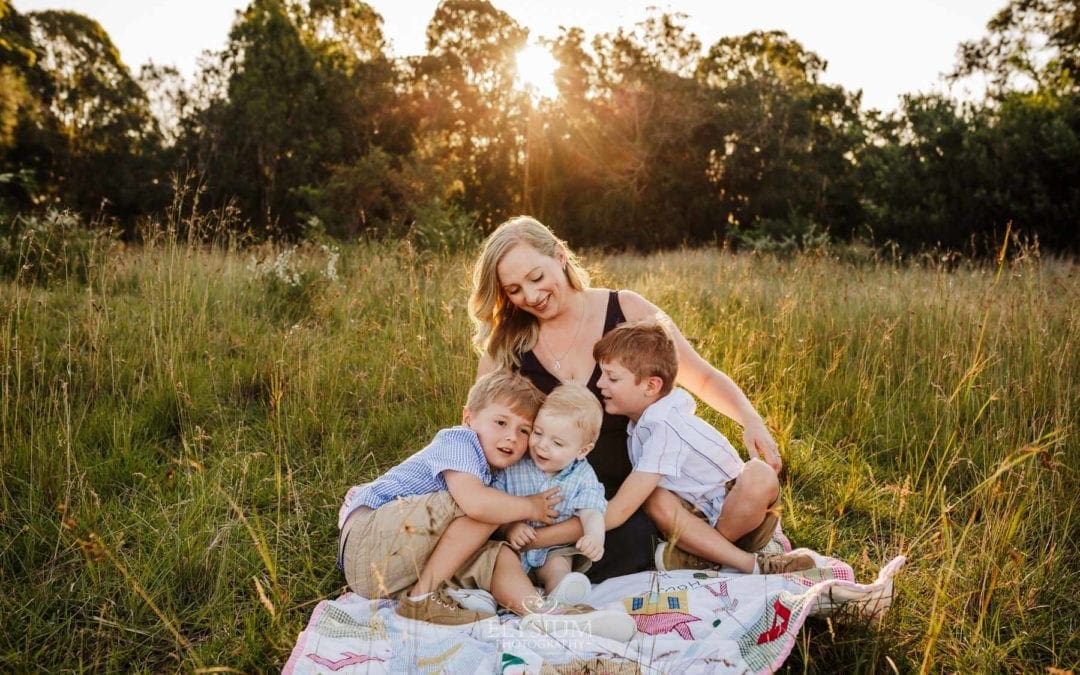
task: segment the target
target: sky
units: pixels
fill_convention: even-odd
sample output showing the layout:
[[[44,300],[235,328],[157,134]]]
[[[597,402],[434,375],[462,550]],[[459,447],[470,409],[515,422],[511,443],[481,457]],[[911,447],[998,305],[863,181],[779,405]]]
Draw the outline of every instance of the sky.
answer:
[[[494,4],[530,30],[531,38],[556,36],[561,25],[582,27],[589,35],[631,26],[645,17],[647,6],[687,14],[689,26],[707,47],[722,37],[744,34],[753,30],[783,30],[829,63],[823,81],[863,92],[863,108],[896,109],[903,93],[948,91],[939,77],[954,66],[959,43],[983,36],[987,22],[1007,0],[740,0],[492,0]],[[133,73],[148,60],[161,65],[175,65],[188,77],[197,72],[197,59],[203,51],[223,48],[236,11],[247,5],[247,0],[13,0],[19,12],[53,9],[73,10],[94,18],[104,27]],[[384,19],[384,31],[394,55],[420,54],[424,52],[424,32],[439,0],[368,0]],[[956,98],[970,98],[980,93],[967,88],[949,91]]]

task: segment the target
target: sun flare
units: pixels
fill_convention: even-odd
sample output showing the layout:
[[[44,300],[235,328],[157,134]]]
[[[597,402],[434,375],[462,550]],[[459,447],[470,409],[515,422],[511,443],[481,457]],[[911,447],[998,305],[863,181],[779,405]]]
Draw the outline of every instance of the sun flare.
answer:
[[[524,89],[537,98],[554,98],[559,94],[554,79],[554,73],[558,66],[557,62],[549,51],[540,45],[530,44],[518,52],[516,57],[517,77],[518,86]]]

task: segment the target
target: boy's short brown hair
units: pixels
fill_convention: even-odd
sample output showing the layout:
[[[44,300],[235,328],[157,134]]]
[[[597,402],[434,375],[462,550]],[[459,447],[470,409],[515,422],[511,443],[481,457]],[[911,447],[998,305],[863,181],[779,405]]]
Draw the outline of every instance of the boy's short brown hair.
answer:
[[[649,318],[620,324],[604,335],[594,346],[593,357],[599,363],[617,361],[634,375],[637,382],[649,377],[659,377],[662,381],[660,397],[670,393],[673,388],[678,369],[678,361],[675,343],[668,329],[658,320]]]
[[[572,419],[576,427],[582,431],[584,444],[594,443],[598,438],[603,418],[603,409],[597,397],[585,386],[578,384],[564,384],[555,388],[547,397],[541,408],[562,417]]]
[[[532,420],[545,400],[545,396],[524,376],[506,369],[500,369],[486,374],[478,378],[469,391],[465,406],[472,414],[476,414],[492,403],[498,402],[508,406],[518,415]]]

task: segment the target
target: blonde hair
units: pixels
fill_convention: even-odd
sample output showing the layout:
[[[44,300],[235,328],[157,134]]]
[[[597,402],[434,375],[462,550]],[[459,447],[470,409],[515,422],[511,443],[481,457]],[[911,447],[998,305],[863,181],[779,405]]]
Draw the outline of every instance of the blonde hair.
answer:
[[[490,372],[478,378],[469,390],[465,406],[472,414],[476,414],[493,403],[498,402],[508,406],[515,413],[530,420],[534,419],[539,409],[545,400],[545,395],[540,391],[525,377],[519,374],[505,369]]]
[[[540,408],[553,414],[571,419],[576,427],[582,431],[584,444],[594,443],[598,438],[603,418],[603,410],[596,396],[585,386],[578,384],[564,384],[554,388]]]
[[[469,313],[475,327],[473,342],[478,351],[488,354],[498,367],[508,368],[520,365],[520,355],[535,347],[539,330],[538,320],[527,312],[518,310],[506,295],[498,278],[497,268],[503,257],[518,244],[527,244],[541,254],[553,258],[562,250],[566,257],[565,274],[570,287],[581,292],[589,287],[589,276],[563,241],[559,239],[544,225],[532,217],[518,216],[501,224],[488,236],[473,266],[473,283],[469,303]]]
[[[656,376],[662,379],[661,396],[668,394],[673,388],[678,369],[678,362],[676,346],[669,330],[659,321],[650,318],[620,324],[607,333],[593,346],[593,357],[599,363],[616,361],[633,374],[638,384],[644,378]]]

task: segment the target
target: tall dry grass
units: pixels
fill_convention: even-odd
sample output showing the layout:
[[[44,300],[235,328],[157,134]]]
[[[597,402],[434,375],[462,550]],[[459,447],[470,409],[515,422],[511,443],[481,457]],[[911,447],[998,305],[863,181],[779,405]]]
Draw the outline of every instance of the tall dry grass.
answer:
[[[406,244],[240,248],[230,243],[190,245],[167,232],[140,247],[99,246],[83,275],[17,275],[0,283],[0,579],[0,664],[5,669],[169,670],[226,667],[247,671],[280,668],[316,602],[341,592],[344,583],[334,566],[336,507],[348,486],[372,477],[422,446],[436,429],[456,422],[476,365],[465,308],[469,258],[417,252]],[[824,250],[785,258],[696,250],[647,255],[586,256],[601,284],[635,289],[665,309],[705,356],[734,377],[766,416],[785,452],[785,529],[794,542],[849,560],[867,580],[884,560],[901,553],[911,560],[897,580],[897,603],[880,626],[850,619],[810,622],[788,666],[805,671],[1036,671],[1080,665],[1076,491],[1080,291],[1076,264],[1013,249],[1001,267],[960,261],[851,259]],[[729,421],[713,417],[720,428],[739,439]]]

